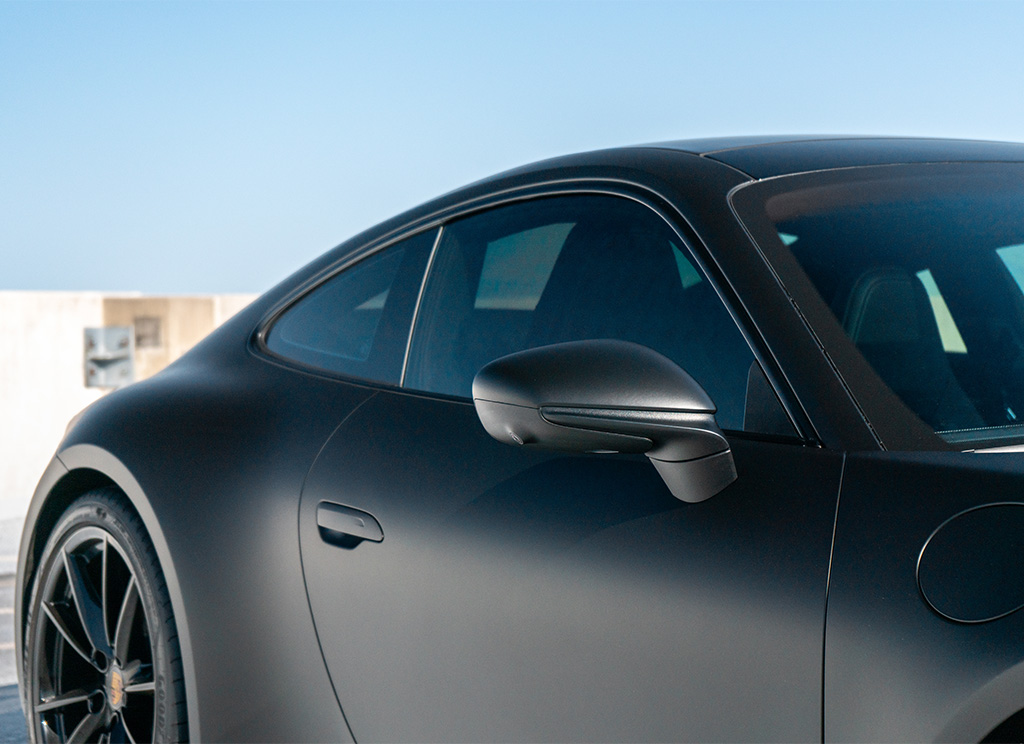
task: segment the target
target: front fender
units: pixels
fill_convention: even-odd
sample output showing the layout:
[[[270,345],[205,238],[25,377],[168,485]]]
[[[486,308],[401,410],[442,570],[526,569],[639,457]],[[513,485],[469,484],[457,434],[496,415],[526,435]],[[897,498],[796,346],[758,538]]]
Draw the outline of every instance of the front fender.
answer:
[[[75,496],[100,485],[120,487],[142,519],[162,565],[179,633],[191,740],[344,741],[351,736],[324,665],[308,605],[301,569],[298,541],[298,489],[307,466],[300,465],[292,471],[254,469],[221,474],[216,483],[208,465],[199,462],[196,449],[181,452],[181,467],[146,467],[125,458],[141,454],[133,449],[119,457],[95,444],[77,443],[60,450],[45,472],[31,502],[19,552],[16,649],[22,659],[24,610],[39,544],[31,538],[37,527],[43,535]],[[224,491],[227,480],[240,483],[235,492]]]
[[[198,741],[202,740],[196,685],[192,638],[175,564],[159,521],[140,484],[119,459],[104,449],[90,444],[75,444],[61,451],[51,460],[38,485],[29,506],[25,524],[34,525],[40,520],[49,498],[58,488],[60,483],[72,473],[91,473],[116,486],[125,494],[142,520],[153,544],[165,577],[179,636],[179,641],[186,684],[186,700],[188,709],[190,737]],[[16,659],[24,659],[24,619],[30,591],[29,580],[34,568],[36,548],[31,530],[26,529],[22,535],[18,553],[18,565],[15,592],[15,603],[18,613],[15,629]],[[23,665],[18,662],[17,669],[20,690],[25,691]],[[22,707],[28,709],[23,691]]]

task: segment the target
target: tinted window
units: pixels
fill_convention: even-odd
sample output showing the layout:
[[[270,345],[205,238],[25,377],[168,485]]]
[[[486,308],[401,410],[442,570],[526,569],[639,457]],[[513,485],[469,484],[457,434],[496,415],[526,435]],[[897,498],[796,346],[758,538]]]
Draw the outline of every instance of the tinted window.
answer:
[[[395,384],[399,381],[412,313],[427,257],[433,245],[436,231],[428,231],[391,246],[355,264],[314,289],[288,309],[272,327],[266,341],[269,350],[281,356],[320,369]]]
[[[844,332],[881,379],[920,419],[951,443],[979,443],[1024,440],[1024,216],[1024,189],[1021,185],[1022,167],[1013,164],[937,165],[872,168],[782,179],[769,186],[775,191],[755,202],[752,188],[747,222],[762,226],[760,211],[770,224],[770,234],[761,237],[763,245],[778,236],[806,274]],[[881,421],[887,411],[872,412]],[[870,389],[860,395],[870,401]]]
[[[487,362],[515,351],[559,342],[592,338],[615,338],[647,345],[677,362],[703,385],[718,405],[720,423],[724,428],[743,429],[745,399],[753,355],[718,296],[684,249],[678,237],[655,212],[631,200],[601,196],[577,196],[546,199],[499,208],[445,226],[420,310],[405,385],[418,389],[469,398],[473,376]]]

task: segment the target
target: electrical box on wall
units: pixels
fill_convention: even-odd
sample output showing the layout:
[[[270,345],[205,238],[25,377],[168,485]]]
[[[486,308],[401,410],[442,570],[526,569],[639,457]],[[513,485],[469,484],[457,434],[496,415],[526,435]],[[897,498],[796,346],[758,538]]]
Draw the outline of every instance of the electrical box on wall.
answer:
[[[132,326],[109,326],[98,328],[86,328],[84,342],[85,387],[112,388],[122,387],[134,381],[134,330]]]

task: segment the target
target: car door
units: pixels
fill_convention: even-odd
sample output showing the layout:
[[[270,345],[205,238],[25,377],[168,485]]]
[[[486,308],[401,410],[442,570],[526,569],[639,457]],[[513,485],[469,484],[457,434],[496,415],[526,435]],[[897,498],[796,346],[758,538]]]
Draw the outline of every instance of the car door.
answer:
[[[680,234],[654,209],[636,200],[606,195],[563,195],[500,206],[444,225],[421,297],[401,388],[380,388],[339,425],[306,478],[300,510],[300,538],[309,599],[326,664],[356,740],[804,740],[821,738],[824,601],[842,457],[799,440],[746,341]],[[738,480],[706,502],[691,505],[676,498],[642,455],[567,454],[506,446],[487,436],[475,413],[469,387],[477,369],[492,359],[524,348],[585,338],[616,338],[651,346],[683,366],[714,399],[737,465]]]

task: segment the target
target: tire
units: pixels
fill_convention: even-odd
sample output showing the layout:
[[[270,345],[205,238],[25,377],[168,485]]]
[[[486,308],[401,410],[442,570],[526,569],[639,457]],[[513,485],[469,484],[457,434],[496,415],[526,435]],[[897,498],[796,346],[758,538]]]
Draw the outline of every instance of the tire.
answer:
[[[92,491],[74,501],[60,518],[41,555],[33,586],[25,636],[24,669],[26,716],[32,742],[92,741],[109,742],[176,742],[188,740],[183,671],[175,623],[165,580],[153,546],[142,524],[118,490],[108,488]]]

